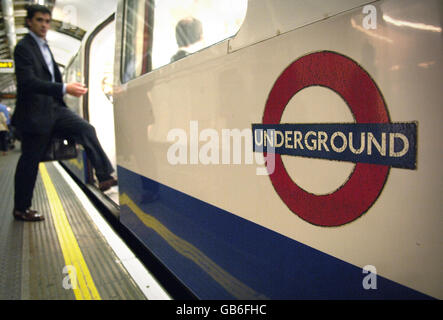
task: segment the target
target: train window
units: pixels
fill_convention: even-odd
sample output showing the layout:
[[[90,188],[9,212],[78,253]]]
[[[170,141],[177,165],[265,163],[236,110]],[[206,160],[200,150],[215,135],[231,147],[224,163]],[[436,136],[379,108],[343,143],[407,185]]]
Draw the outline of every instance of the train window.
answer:
[[[125,13],[122,60],[122,83],[126,82],[150,71],[176,61],[211,45],[231,37],[237,33],[246,15],[247,0],[163,0],[159,1],[151,0],[125,0]]]
[[[83,79],[81,69],[81,56],[78,52],[75,57],[71,61],[70,63],[64,71],[65,83],[74,82],[79,82],[83,83]],[[72,96],[66,94],[65,100],[69,107],[82,117],[83,115],[82,100]]]

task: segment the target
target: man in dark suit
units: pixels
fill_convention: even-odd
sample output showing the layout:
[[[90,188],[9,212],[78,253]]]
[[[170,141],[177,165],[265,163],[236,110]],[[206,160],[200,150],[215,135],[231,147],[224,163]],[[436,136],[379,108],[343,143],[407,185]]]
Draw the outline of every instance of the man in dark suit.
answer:
[[[99,143],[94,127],[69,109],[63,100],[64,93],[79,97],[83,96],[88,90],[80,83],[73,83],[63,84],[61,74],[46,41],[46,34],[50,27],[51,13],[49,9],[40,5],[32,5],[27,8],[26,24],[30,32],[17,44],[14,53],[17,83],[17,95],[16,108],[12,117],[12,124],[20,133],[22,141],[22,154],[18,162],[15,175],[15,191],[13,215],[16,219],[28,221],[39,221],[44,220],[44,216],[31,208],[33,192],[38,172],[38,165],[53,135],[61,135],[65,137],[72,137],[78,143],[82,144],[96,172],[100,190],[104,191],[117,184],[117,180],[110,175],[114,170],[108,158]]]

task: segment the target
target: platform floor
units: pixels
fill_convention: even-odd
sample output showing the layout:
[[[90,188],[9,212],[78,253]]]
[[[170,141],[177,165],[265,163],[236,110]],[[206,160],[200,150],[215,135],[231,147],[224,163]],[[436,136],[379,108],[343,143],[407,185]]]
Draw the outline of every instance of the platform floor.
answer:
[[[54,299],[61,300],[100,300],[139,300],[148,298],[145,288],[149,285],[137,283],[125,267],[134,262],[122,261],[97,227],[84,205],[79,199],[72,186],[68,184],[61,167],[54,163],[46,163],[40,164],[39,174],[35,189],[32,207],[45,215],[45,220],[40,222],[25,222],[15,220],[12,215],[13,205],[13,192],[15,168],[20,154],[18,150],[11,150],[7,156],[0,156],[0,296],[1,300],[35,299],[42,300]]]

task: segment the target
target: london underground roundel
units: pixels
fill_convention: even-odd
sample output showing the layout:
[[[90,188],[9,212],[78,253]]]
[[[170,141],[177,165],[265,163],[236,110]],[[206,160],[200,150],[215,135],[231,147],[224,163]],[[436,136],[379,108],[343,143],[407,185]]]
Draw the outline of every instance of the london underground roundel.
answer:
[[[271,154],[275,157],[271,167],[269,159],[267,165],[270,179],[278,195],[290,210],[309,223],[321,226],[338,226],[351,222],[367,211],[378,198],[386,181],[391,166],[406,169],[416,169],[416,123],[391,123],[383,97],[377,86],[365,70],[350,58],[334,52],[324,51],[308,54],[298,59],[286,68],[276,81],[268,97],[264,112],[262,124],[253,124],[254,152],[263,152],[268,159]],[[356,123],[340,124],[281,124],[282,115],[287,105],[294,95],[303,89],[312,86],[320,86],[328,88],[340,95],[350,108]],[[287,155],[355,162],[355,168],[347,181],[339,188],[330,194],[316,195],[306,191],[293,182],[288,173],[281,158],[283,154]]]

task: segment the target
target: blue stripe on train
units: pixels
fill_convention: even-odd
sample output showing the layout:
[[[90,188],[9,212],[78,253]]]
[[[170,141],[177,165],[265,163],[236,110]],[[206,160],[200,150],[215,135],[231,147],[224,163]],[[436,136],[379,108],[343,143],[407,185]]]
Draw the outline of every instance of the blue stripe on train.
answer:
[[[126,226],[191,290],[201,299],[256,299],[260,298],[281,299],[427,299],[431,297],[377,275],[377,289],[364,290],[363,285],[363,278],[367,276],[360,268],[286,237],[235,215],[128,170],[118,166],[119,192],[133,201],[132,205],[121,204],[121,222]]]

